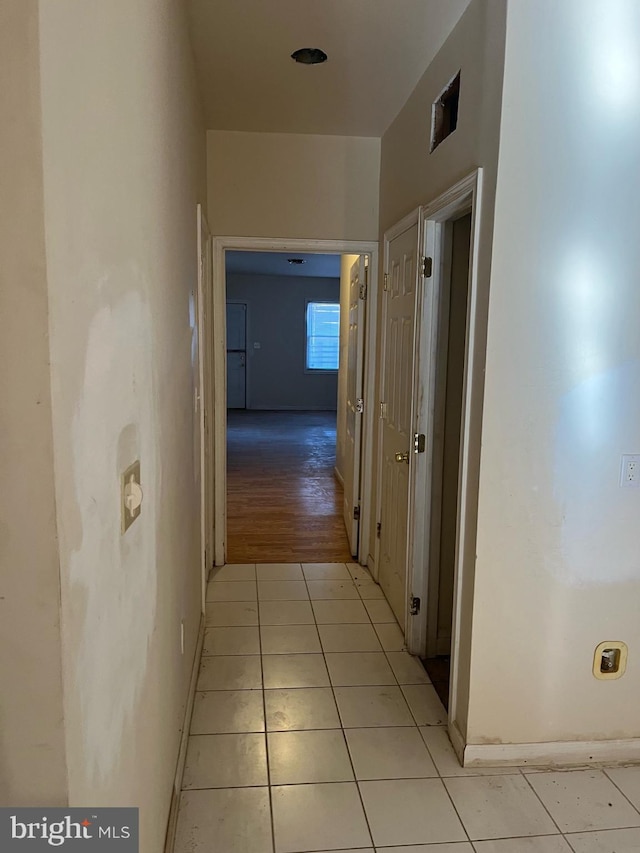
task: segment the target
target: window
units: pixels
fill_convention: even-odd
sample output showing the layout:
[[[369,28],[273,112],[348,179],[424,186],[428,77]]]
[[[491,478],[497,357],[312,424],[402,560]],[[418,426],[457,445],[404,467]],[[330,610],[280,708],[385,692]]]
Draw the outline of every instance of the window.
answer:
[[[313,371],[337,371],[339,362],[339,330],[340,308],[339,304],[333,303],[309,302],[307,306],[306,317],[306,369]]]

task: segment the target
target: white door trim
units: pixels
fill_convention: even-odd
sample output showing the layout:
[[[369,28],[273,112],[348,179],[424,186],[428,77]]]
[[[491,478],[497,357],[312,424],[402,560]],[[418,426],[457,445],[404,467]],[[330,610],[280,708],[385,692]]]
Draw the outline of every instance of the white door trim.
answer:
[[[419,328],[419,346],[416,432],[426,434],[427,453],[416,455],[416,474],[411,501],[416,508],[413,521],[412,549],[409,573],[411,588],[421,599],[421,616],[413,618],[407,641],[411,652],[422,655],[426,653],[431,519],[432,456],[429,450],[433,445],[435,375],[439,300],[444,276],[443,255],[444,223],[470,210],[472,217],[469,268],[469,288],[463,390],[458,497],[458,520],[456,542],[449,709],[449,727],[451,732],[458,717],[459,661],[458,654],[462,630],[471,631],[471,624],[463,624],[461,608],[464,591],[473,577],[473,566],[466,565],[465,554],[474,554],[476,549],[464,547],[475,534],[468,523],[468,506],[471,498],[470,457],[472,400],[479,369],[475,356],[477,327],[478,279],[478,252],[481,216],[482,171],[480,167],[423,208],[424,224],[424,254],[433,259],[432,276],[425,291]],[[427,365],[432,366],[427,376],[425,371]]]
[[[213,520],[208,514],[209,503],[207,498],[210,479],[213,475],[211,436],[211,430],[207,431],[206,425],[208,400],[212,398],[205,384],[206,375],[210,367],[211,354],[210,347],[210,336],[211,311],[207,311],[207,306],[211,307],[211,265],[205,263],[205,256],[211,257],[211,238],[208,224],[200,202],[196,209],[197,230],[197,292],[198,366],[200,391],[199,410],[200,447],[200,514],[201,612],[205,612],[207,580],[210,566],[206,563],[214,556],[207,553],[207,540],[211,541],[211,532],[207,530]],[[207,436],[209,432],[209,446],[207,446]]]
[[[225,250],[340,254],[369,254],[371,261],[367,314],[364,396],[365,402],[362,455],[363,475],[363,497],[361,509],[361,530],[358,559],[362,564],[366,564],[370,535],[370,502],[373,459],[373,436],[375,420],[375,369],[377,310],[378,242],[369,241],[315,240],[217,236],[212,239],[213,251],[213,348],[214,357],[213,380],[214,468],[215,498],[215,565],[221,565],[225,562],[226,543],[226,295]]]

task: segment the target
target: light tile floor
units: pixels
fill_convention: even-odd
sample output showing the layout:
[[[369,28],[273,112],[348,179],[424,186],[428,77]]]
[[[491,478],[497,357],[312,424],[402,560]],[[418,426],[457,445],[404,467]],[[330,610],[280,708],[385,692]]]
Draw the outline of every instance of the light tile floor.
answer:
[[[205,641],[189,740],[174,853],[375,853],[640,853],[640,767],[541,772],[515,768],[461,768],[448,740],[445,712],[421,664],[403,650],[402,634],[380,589],[357,564],[230,565],[216,570],[208,587]]]

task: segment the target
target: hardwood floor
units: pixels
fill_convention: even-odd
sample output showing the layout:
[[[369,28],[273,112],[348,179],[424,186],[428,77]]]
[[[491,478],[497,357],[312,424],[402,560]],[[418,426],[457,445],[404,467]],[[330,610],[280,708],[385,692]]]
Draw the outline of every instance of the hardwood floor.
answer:
[[[352,560],[342,517],[342,489],[334,475],[336,430],[336,412],[264,412],[233,410],[228,412],[227,563],[308,562],[343,562]]]

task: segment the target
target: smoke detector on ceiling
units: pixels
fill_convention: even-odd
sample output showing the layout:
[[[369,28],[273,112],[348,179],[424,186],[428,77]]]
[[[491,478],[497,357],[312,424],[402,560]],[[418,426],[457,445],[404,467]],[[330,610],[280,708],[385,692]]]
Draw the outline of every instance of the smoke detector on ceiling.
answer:
[[[321,64],[327,61],[327,54],[322,50],[318,48],[302,48],[295,51],[291,54],[291,58],[299,63],[309,65]]]

